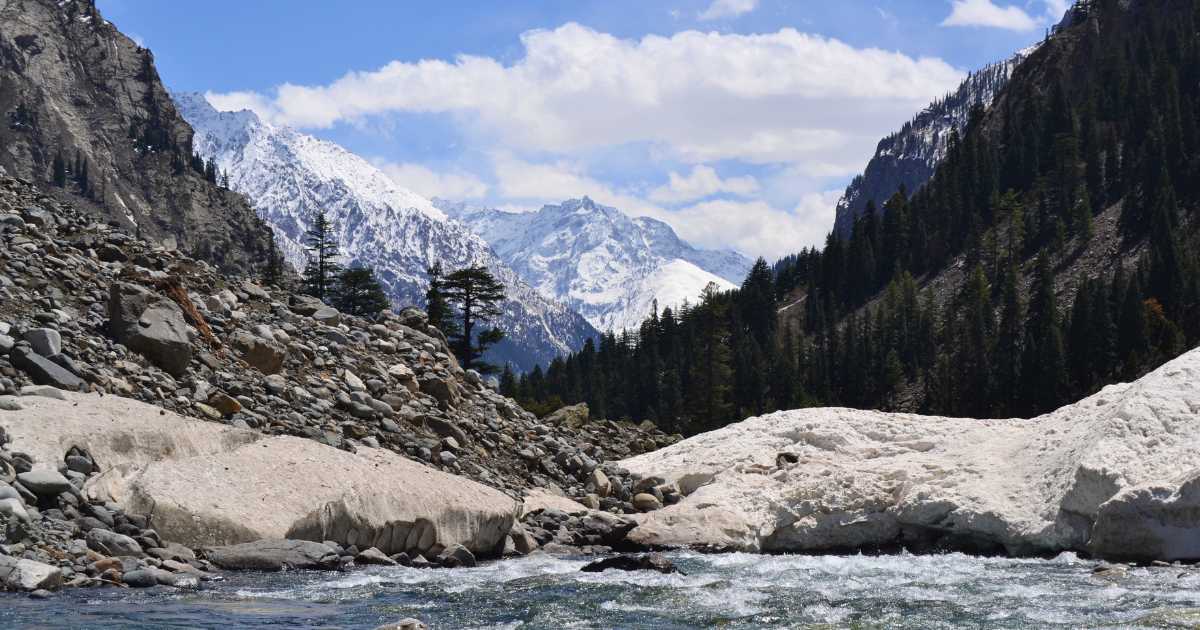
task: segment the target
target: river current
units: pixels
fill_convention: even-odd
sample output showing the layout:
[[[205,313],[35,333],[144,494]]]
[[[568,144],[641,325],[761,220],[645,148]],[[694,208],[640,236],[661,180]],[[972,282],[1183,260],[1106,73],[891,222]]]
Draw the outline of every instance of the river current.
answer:
[[[1050,560],[980,558],[957,554],[918,556],[764,556],[745,554],[708,555],[677,553],[668,555],[687,575],[624,572],[580,573],[586,559],[539,556],[489,563],[473,569],[431,570],[379,567],[345,573],[297,572],[274,574],[232,574],[226,581],[206,584],[197,592],[180,592],[162,588],[140,591],[110,589],[65,591],[46,601],[11,594],[0,596],[0,628],[369,628],[406,617],[420,618],[434,628],[655,628],[1189,628],[1200,627],[1200,572],[1186,568],[1135,568],[1120,577],[1094,577],[1094,563],[1066,554]]]

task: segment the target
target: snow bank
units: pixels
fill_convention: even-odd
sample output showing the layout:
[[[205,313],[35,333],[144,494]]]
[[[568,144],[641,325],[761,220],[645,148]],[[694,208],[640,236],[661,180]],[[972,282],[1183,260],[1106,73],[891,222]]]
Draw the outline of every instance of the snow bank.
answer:
[[[646,545],[703,546],[746,551],[824,551],[906,547],[914,549],[943,547],[1026,555],[1074,550],[1138,560],[1200,559],[1200,494],[1193,479],[1200,471],[1200,349],[1180,357],[1134,383],[1113,385],[1082,401],[1034,419],[972,420],[831,408],[789,411],[753,418],[621,463],[637,476],[658,476],[677,484],[687,497],[679,504],[643,516],[629,538]]]

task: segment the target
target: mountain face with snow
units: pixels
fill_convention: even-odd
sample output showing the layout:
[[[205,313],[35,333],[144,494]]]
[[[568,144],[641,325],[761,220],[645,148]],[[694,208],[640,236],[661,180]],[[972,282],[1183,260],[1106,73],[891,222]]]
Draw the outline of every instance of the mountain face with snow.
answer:
[[[682,241],[666,223],[645,217],[632,218],[617,209],[597,204],[586,197],[546,206],[535,212],[521,213],[436,202],[439,208],[463,223],[489,243],[494,251],[528,283],[545,295],[565,302],[600,330],[637,329],[658,302],[660,308],[694,301],[710,281],[727,290],[742,282],[752,263],[737,252],[700,250]]]
[[[836,207],[835,231],[843,237],[848,237],[855,221],[861,215],[870,201],[881,207],[889,198],[903,187],[910,194],[918,189],[932,176],[937,165],[944,157],[953,132],[962,133],[968,122],[971,109],[977,104],[988,107],[1008,81],[1016,67],[1034,51],[1035,47],[1020,51],[1010,59],[986,67],[968,76],[953,93],[929,105],[898,131],[881,140],[865,171],[851,182]]]
[[[399,305],[423,303],[428,281],[425,270],[437,261],[447,270],[483,264],[506,285],[508,296],[496,325],[506,331],[508,338],[494,348],[488,358],[495,362],[510,362],[523,371],[581,347],[597,331],[579,314],[533,289],[494,253],[483,239],[449,218],[425,198],[395,185],[386,175],[365,160],[339,146],[287,128],[268,124],[251,111],[217,112],[201,94],[174,94],[179,110],[195,130],[194,150],[215,160],[219,170],[228,174],[230,188],[247,196],[260,215],[275,231],[278,246],[289,263],[302,270],[306,259],[302,239],[318,210],[323,210],[334,225],[343,263],[372,266],[392,301]]]

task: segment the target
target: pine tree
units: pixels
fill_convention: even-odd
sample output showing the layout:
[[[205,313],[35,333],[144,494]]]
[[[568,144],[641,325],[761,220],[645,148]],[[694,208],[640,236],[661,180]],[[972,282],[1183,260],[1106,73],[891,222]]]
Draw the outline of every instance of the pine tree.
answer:
[[[1067,368],[1061,323],[1054,291],[1054,278],[1046,255],[1038,258],[1026,329],[1022,367],[1023,396],[1025,400],[1025,411],[1031,415],[1051,410],[1064,401],[1067,390]]]
[[[695,424],[690,430],[696,432],[718,427],[727,420],[731,409],[731,388],[732,374],[727,322],[728,307],[715,283],[709,283],[701,295],[701,302],[692,314],[696,319],[698,354],[690,375],[692,408]]]
[[[66,165],[60,151],[54,157],[52,165],[52,180],[54,185],[60,188],[65,187],[67,179]]]
[[[366,266],[352,266],[341,271],[338,277],[333,300],[334,306],[343,312],[355,315],[372,317],[391,306],[391,303],[375,275],[373,268]]]
[[[461,322],[460,331],[450,340],[463,369],[475,369],[481,372],[494,371],[496,367],[479,360],[488,348],[503,339],[504,333],[495,327],[476,332],[477,328],[484,322],[499,315],[501,311],[500,304],[505,298],[505,287],[485,266],[472,266],[452,272],[445,278],[443,289],[446,301],[454,306],[458,311]]]
[[[325,210],[320,210],[314,218],[312,226],[305,234],[304,242],[308,255],[308,261],[303,276],[305,292],[324,301],[331,297],[337,275],[341,272],[341,266],[337,261],[339,254],[334,225],[328,220]]]
[[[459,331],[457,323],[454,319],[454,313],[446,298],[444,291],[444,272],[440,262],[436,262],[426,270],[429,286],[425,294],[426,302],[426,309],[430,324],[440,330],[448,337],[454,337]]]
[[[263,270],[263,281],[268,285],[277,285],[281,280],[283,269],[283,261],[278,249],[274,231],[271,231],[270,237],[268,241],[268,248],[267,257]]]

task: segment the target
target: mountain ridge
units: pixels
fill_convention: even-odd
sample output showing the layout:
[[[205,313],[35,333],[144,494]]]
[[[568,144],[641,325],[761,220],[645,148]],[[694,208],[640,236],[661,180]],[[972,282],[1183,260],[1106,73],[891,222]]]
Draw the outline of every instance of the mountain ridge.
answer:
[[[219,112],[199,93],[175,94],[183,114],[197,127],[196,146],[201,153],[212,156],[221,170],[228,172],[230,187],[247,195],[275,231],[280,250],[291,265],[301,269],[305,259],[302,238],[318,208],[324,209],[334,224],[340,250],[346,260],[374,267],[390,298],[401,303],[422,304],[428,283],[425,270],[437,261],[449,270],[479,264],[487,267],[506,285],[509,295],[496,322],[509,335],[488,357],[495,362],[510,362],[522,371],[581,347],[586,339],[598,333],[580,316],[565,306],[540,295],[499,259],[483,240],[447,217],[428,200],[398,186],[369,162],[337,145],[288,128],[271,125],[249,111]]]
[[[524,213],[484,208],[469,208],[464,204],[434,202],[451,217],[462,222],[489,243],[494,251],[528,282],[544,294],[566,302],[602,331],[636,329],[655,307],[678,306],[685,301],[694,302],[710,281],[727,290],[739,285],[751,265],[749,259],[731,250],[700,250],[683,241],[667,223],[648,217],[631,217],[613,207],[602,205],[585,196]]]

